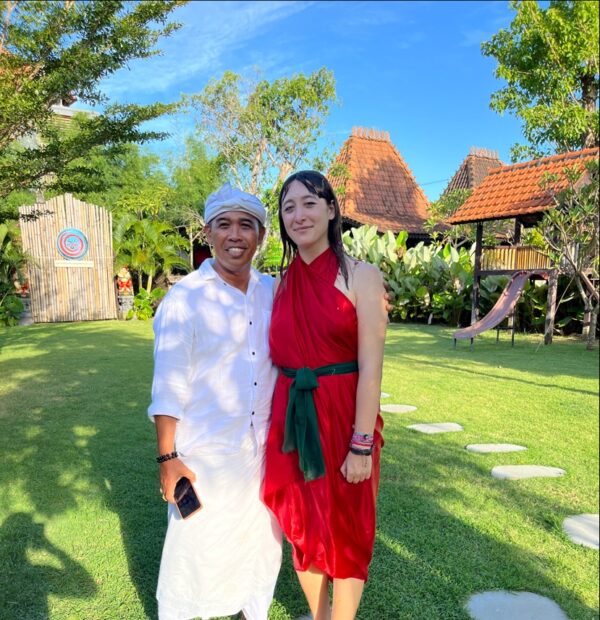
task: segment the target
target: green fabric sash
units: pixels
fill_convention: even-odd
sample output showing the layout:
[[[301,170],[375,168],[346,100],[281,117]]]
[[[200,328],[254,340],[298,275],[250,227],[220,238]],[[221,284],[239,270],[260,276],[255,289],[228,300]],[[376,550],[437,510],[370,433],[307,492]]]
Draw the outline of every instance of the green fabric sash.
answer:
[[[283,452],[287,453],[298,450],[299,466],[304,475],[305,481],[315,480],[325,474],[324,461],[320,439],[318,420],[312,391],[319,386],[317,377],[326,375],[347,374],[358,371],[358,361],[353,361],[324,366],[313,369],[306,367],[298,369],[281,368],[281,372],[287,377],[294,379],[289,390],[289,398],[286,416],[284,442],[282,448]]]

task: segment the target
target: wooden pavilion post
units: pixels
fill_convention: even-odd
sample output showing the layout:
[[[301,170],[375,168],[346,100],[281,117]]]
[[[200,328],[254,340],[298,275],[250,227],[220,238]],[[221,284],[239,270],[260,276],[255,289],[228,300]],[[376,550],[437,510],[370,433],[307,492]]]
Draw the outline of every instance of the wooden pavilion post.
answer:
[[[477,222],[476,235],[476,242],[474,268],[474,278],[472,292],[471,324],[474,324],[478,319],[479,310],[480,284],[480,279],[483,237],[483,222]]]
[[[547,310],[545,323],[544,340],[544,344],[548,345],[552,343],[556,309],[557,288],[558,282],[558,273],[557,269],[552,269],[549,274],[547,300]]]
[[[522,226],[521,222],[517,219],[515,219],[514,233],[513,238],[513,245],[517,245],[520,243],[521,239]]]

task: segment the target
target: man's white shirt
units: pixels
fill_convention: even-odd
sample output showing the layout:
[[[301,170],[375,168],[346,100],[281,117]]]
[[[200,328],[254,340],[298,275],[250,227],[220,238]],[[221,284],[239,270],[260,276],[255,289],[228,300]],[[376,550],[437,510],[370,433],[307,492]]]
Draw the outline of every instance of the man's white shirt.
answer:
[[[198,269],[178,282],[161,302],[154,320],[155,343],[154,356],[155,362],[151,404],[148,411],[149,416],[166,415],[177,418],[176,449],[185,455],[210,446],[212,450],[236,451],[249,429],[253,429],[259,446],[266,440],[272,396],[277,373],[269,357],[268,336],[273,297],[273,279],[252,269],[246,294],[221,279],[212,266],[212,260],[205,260]]]

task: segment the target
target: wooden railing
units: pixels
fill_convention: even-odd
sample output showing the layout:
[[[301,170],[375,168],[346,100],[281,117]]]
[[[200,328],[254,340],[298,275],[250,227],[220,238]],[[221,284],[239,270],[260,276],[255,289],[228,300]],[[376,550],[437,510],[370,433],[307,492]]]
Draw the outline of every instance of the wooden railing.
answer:
[[[483,247],[481,267],[481,271],[522,270],[551,269],[551,264],[550,259],[536,248],[529,246],[497,246],[493,247]]]

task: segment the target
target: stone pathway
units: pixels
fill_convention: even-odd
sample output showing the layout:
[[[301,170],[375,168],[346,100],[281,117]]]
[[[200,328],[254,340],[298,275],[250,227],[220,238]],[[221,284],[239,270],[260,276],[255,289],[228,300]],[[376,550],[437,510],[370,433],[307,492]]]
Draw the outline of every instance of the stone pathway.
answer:
[[[568,620],[568,618],[559,606],[551,599],[529,592],[492,591],[472,595],[467,604],[467,611],[473,620]]]
[[[563,522],[563,529],[570,539],[575,543],[598,550],[599,548],[599,514],[583,514],[566,518]]]
[[[542,477],[561,477],[566,473],[565,470],[559,468],[536,465],[507,465],[503,466],[497,466],[492,469],[491,474],[494,478],[512,480]]]
[[[409,405],[397,404],[386,404],[381,406],[381,411],[389,413],[406,413],[416,411],[417,407]]]
[[[464,447],[466,450],[474,453],[501,453],[521,451],[527,450],[526,447],[514,444],[504,443],[492,444],[470,444]]]
[[[460,432],[464,430],[462,426],[456,423],[435,423],[431,424],[416,424],[408,426],[407,428],[420,432],[428,434],[433,434],[451,432]]]

